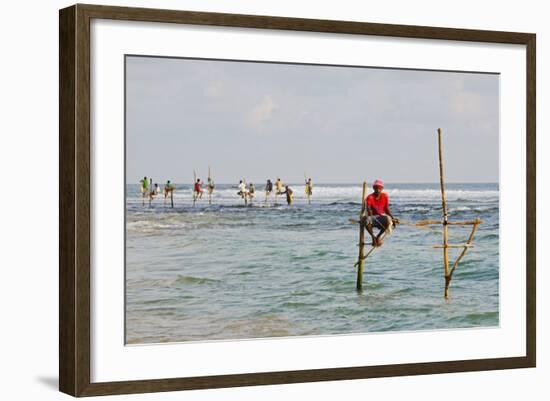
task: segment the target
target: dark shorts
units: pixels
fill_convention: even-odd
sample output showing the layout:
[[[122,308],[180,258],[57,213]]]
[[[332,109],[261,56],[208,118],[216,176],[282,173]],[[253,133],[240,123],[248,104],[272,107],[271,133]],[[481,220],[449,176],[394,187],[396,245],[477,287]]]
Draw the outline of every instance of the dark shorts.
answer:
[[[375,228],[382,229],[386,229],[390,226],[391,222],[391,220],[389,216],[385,215],[377,215],[373,216],[370,216],[371,222],[371,223]]]

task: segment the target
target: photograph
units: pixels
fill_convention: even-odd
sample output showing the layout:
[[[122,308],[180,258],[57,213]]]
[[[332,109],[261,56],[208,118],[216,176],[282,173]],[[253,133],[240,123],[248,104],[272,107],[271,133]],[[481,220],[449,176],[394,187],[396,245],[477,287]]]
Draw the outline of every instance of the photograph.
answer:
[[[499,327],[499,73],[422,70],[360,66],[125,55],[125,341],[127,345],[175,342],[233,340]]]

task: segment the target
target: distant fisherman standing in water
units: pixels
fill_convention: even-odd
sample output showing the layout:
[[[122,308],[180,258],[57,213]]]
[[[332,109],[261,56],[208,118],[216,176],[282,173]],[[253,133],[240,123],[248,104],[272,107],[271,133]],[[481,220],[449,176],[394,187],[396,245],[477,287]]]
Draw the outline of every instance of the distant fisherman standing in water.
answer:
[[[250,183],[249,185],[248,194],[249,192],[249,197],[252,198],[254,197],[255,192],[255,188],[253,183]]]
[[[157,194],[156,190],[158,189],[158,184],[154,184],[157,186],[155,187],[151,187],[149,193],[149,206],[151,206],[151,204],[154,199],[154,198]]]
[[[291,188],[287,185],[286,187],[285,185],[285,191],[281,192],[281,194],[286,194],[286,196],[287,204],[290,205],[292,204],[292,198],[293,192]]]
[[[312,179],[310,178],[308,178],[306,182],[305,191],[307,196],[312,196],[313,192],[313,186]]]
[[[247,191],[246,184],[242,181],[244,180],[240,180],[239,183],[238,187],[239,191],[236,193],[243,198],[247,195]]]
[[[268,196],[270,196],[273,190],[273,184],[270,179],[267,179],[266,185],[265,188],[265,204],[267,204]]]
[[[270,179],[267,179],[267,182],[265,187],[266,197],[272,193],[273,189],[273,184]]]
[[[169,180],[168,179],[166,183],[164,186],[164,192],[165,200],[170,193],[171,192],[175,190],[175,185],[171,184],[171,181]]]
[[[200,178],[198,178],[195,183],[194,186],[194,191],[196,198],[202,199],[203,191],[201,187],[202,183],[201,184]]]
[[[275,184],[276,190],[276,194],[279,195],[283,193],[283,191],[282,190],[284,185],[283,184],[280,178],[277,178]]]
[[[175,185],[172,184],[170,180],[167,180],[166,184],[164,186],[164,204],[166,204],[166,200],[170,194],[172,206],[173,208],[173,195],[176,188]]]
[[[149,204],[151,204],[151,202],[154,198],[154,197],[160,193],[160,189],[158,183],[155,183],[153,187],[150,188],[149,195]]]
[[[144,200],[146,196],[148,196],[149,181],[148,180],[146,176],[141,180],[140,181],[140,188],[142,196],[142,202],[144,205]]]
[[[207,185],[207,189],[210,196],[213,192],[215,187],[214,182],[211,177],[208,177]]]
[[[305,183],[305,192],[309,205],[311,202],[311,197],[313,193],[313,186],[312,179],[310,178],[308,178]]]
[[[366,228],[372,238],[372,246],[378,247],[382,245],[383,242],[381,238],[385,232],[391,233],[396,223],[400,223],[398,219],[394,218],[389,208],[389,196],[384,192],[382,192],[384,187],[382,180],[377,179],[373,184],[373,188],[374,192],[368,195],[364,201],[366,202],[367,216],[367,221]],[[380,231],[376,237],[373,232],[373,227],[378,228]]]

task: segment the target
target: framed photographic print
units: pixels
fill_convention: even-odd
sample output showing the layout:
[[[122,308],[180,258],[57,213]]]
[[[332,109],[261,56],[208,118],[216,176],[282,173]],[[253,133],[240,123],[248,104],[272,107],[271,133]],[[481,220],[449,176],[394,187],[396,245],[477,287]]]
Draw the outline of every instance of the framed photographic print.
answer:
[[[536,362],[535,266],[536,235],[535,136],[535,34],[275,17],[83,5],[60,10],[60,390],[74,396],[86,396],[532,367]]]

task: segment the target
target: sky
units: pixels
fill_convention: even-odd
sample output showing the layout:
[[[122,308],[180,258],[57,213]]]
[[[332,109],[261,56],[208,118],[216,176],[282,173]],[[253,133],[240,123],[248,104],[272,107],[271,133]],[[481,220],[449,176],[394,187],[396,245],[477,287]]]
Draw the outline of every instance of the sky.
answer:
[[[442,128],[446,182],[499,182],[499,75],[493,74],[355,67],[126,56],[126,183],[137,183],[142,176],[153,177],[154,182],[192,183],[194,170],[205,181],[209,165],[216,183],[236,183],[241,179],[259,183],[279,177],[290,183],[302,182],[305,174],[318,183],[358,183],[379,178],[387,182],[404,183],[439,182],[437,129]]]

